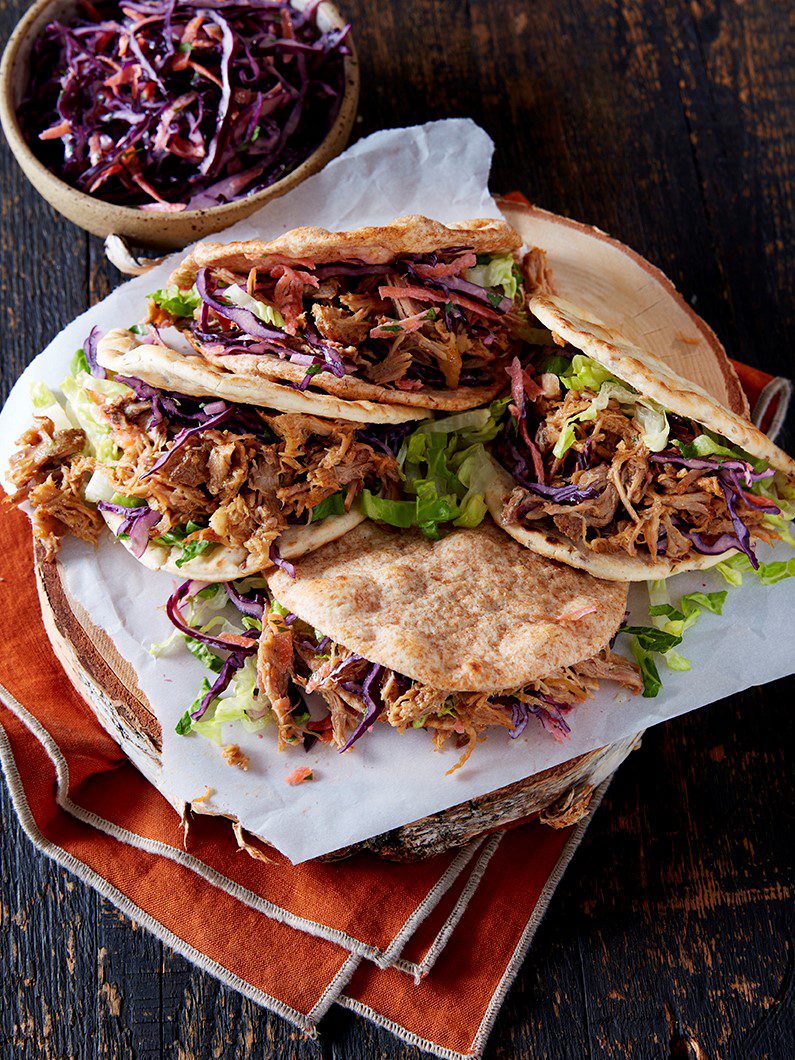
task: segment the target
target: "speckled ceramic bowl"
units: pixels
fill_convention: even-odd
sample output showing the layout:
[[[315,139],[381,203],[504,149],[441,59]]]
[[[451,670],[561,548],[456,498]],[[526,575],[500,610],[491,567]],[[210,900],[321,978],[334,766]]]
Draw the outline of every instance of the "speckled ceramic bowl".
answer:
[[[77,225],[101,237],[114,232],[136,243],[163,249],[175,249],[225,228],[249,215],[270,201],[284,194],[321,168],[343,150],[349,138],[357,110],[359,93],[359,67],[352,41],[348,38],[351,54],[345,59],[346,75],[344,95],[337,118],[323,142],[301,165],[268,188],[224,205],[172,214],[152,213],[110,203],[77,190],[62,180],[40,162],[26,142],[17,118],[16,109],[28,84],[29,60],[33,43],[46,24],[71,12],[75,6],[74,0],[36,0],[19,23],[9,41],[0,64],[0,121],[13,153],[25,174],[40,194],[58,211]],[[330,0],[323,0],[318,11],[318,22],[323,29],[342,27],[346,22]],[[292,0],[293,6],[302,9],[308,0]]]

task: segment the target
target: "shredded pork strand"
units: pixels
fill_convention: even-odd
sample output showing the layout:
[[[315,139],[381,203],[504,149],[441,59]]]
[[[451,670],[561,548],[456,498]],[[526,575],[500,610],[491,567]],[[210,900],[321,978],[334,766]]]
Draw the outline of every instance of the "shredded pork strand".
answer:
[[[553,448],[569,418],[586,410],[595,396],[590,390],[569,390],[563,398],[540,396],[535,405],[539,417],[534,440],[542,455],[547,486],[573,485],[594,490],[594,496],[575,504],[558,503],[517,485],[505,502],[504,515],[508,522],[530,525],[550,521],[557,530],[575,542],[580,549],[603,554],[623,553],[679,560],[693,552],[689,531],[712,538],[735,532],[724,494],[715,475],[663,462],[651,461],[634,423],[614,399],[591,421],[576,423],[576,441],[562,459],[555,458]],[[766,541],[773,537],[764,523],[764,512],[749,504],[742,508],[742,518],[752,535]],[[679,429],[690,440],[701,430],[694,423]]]
[[[117,491],[139,497],[162,514],[156,534],[193,522],[205,527],[200,533],[202,540],[244,549],[252,556],[251,570],[268,566],[270,548],[287,525],[309,522],[314,507],[341,490],[347,510],[364,485],[379,487],[400,481],[395,459],[356,439],[356,425],[299,414],[261,414],[263,428],[273,440],[266,441],[252,433],[237,434],[223,429],[208,429],[186,440],[161,467],[153,470],[156,461],[172,448],[177,429],[163,422],[150,427],[151,409],[148,404],[122,396],[104,404],[103,410],[122,453],[117,463],[105,469]]]
[[[623,656],[607,648],[591,658],[522,687],[495,693],[454,692],[435,689],[385,668],[380,671],[370,689],[371,701],[379,705],[377,720],[388,724],[400,734],[413,727],[427,729],[439,750],[450,739],[464,752],[454,769],[461,767],[488,728],[498,727],[513,731],[524,708],[542,720],[549,716],[560,716],[593,695],[602,681],[610,681],[636,695],[644,687],[637,665]],[[320,694],[329,711],[323,734],[314,733],[311,721],[305,731],[342,748],[370,709],[362,691],[362,683],[372,666],[367,660],[330,640],[318,646],[315,633],[304,623],[296,621],[289,627],[280,627],[292,640],[292,660],[284,668],[306,692]]]
[[[34,535],[43,546],[46,559],[51,560],[56,556],[61,538],[70,534],[95,545],[104,523],[98,512],[83,499],[84,482],[94,469],[94,461],[85,455],[86,439],[84,432],[76,428],[56,431],[52,420],[47,417],[38,417],[34,425],[25,432],[17,442],[18,448],[10,459],[9,476],[17,490],[9,499],[17,505],[27,502],[32,510]]]

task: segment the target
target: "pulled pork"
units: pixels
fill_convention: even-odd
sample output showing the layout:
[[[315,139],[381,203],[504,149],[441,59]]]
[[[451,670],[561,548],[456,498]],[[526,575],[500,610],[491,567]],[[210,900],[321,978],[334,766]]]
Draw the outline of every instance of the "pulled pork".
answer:
[[[356,439],[356,425],[299,414],[271,414],[249,409],[254,429],[233,432],[220,426],[198,432],[177,446],[178,426],[165,418],[153,425],[150,404],[133,398],[117,397],[101,406],[121,451],[119,461],[103,470],[119,492],[140,498],[162,514],[153,537],[193,522],[201,527],[191,538],[245,549],[254,559],[250,569],[261,569],[269,564],[269,550],[286,526],[310,522],[314,507],[333,495],[342,492],[345,511],[365,485],[388,492],[397,488],[399,475],[395,459]]]
[[[286,526],[309,524],[318,505],[337,494],[345,512],[365,486],[391,497],[399,492],[400,475],[395,458],[358,439],[356,424],[297,414],[271,414],[252,408],[236,407],[223,425],[186,432],[186,424],[195,428],[202,416],[197,401],[160,394],[144,401],[132,393],[107,399],[93,393],[93,399],[107,423],[120,455],[113,464],[101,464],[100,471],[117,493],[144,501],[161,516],[150,532],[152,539],[179,530],[178,540],[241,548],[251,554],[250,571],[271,565],[270,550]],[[84,500],[85,482],[100,465],[86,454],[87,441],[82,429],[55,430],[52,420],[42,416],[18,441],[19,448],[10,461],[10,476],[17,490],[11,499],[16,505],[26,501],[33,510],[34,532],[49,559],[56,554],[60,539],[68,533],[95,544],[104,524],[101,514]],[[159,402],[168,402],[178,413],[166,416]]]
[[[508,522],[531,526],[551,524],[583,550],[603,554],[622,553],[679,560],[695,551],[691,533],[709,542],[736,531],[717,470],[691,469],[649,454],[630,415],[614,399],[590,421],[575,423],[576,441],[560,460],[552,451],[567,421],[590,406],[595,394],[584,389],[549,395],[542,392],[531,406],[537,417],[534,438],[529,438],[527,421],[521,420],[521,433],[513,443],[504,443],[497,451],[506,467],[516,468],[520,447],[530,445],[540,454],[542,477],[533,472],[529,476],[547,487],[575,486],[589,495],[583,499],[559,502],[553,497],[540,495],[522,483],[527,476],[513,471],[518,484],[505,502],[504,515]],[[765,511],[754,504],[746,492],[738,496],[743,521],[753,537],[772,541],[773,535],[763,522]],[[691,442],[703,429],[691,421],[675,419],[676,438],[683,443]]]
[[[38,417],[35,425],[27,430],[17,442],[19,448],[10,459],[9,476],[17,490],[9,499],[16,505],[27,502],[33,510],[34,537],[42,544],[47,560],[54,558],[61,538],[69,533],[95,545],[104,523],[98,512],[83,500],[84,481],[94,470],[94,461],[85,455],[86,439],[84,432],[78,429],[56,430],[52,420],[46,417]]]
[[[242,275],[226,268],[204,269],[204,282],[214,304],[203,303],[191,317],[173,317],[151,301],[147,323],[178,326],[197,352],[219,358],[229,354],[271,355],[309,369],[301,389],[320,371],[349,376],[393,389],[454,388],[504,383],[503,366],[520,348],[514,332],[521,319],[516,306],[499,292],[465,282],[463,274],[476,263],[476,255],[464,248],[396,259],[389,265],[369,266],[357,260],[316,266],[308,261],[257,267]],[[266,337],[224,317],[218,303],[226,287],[234,284],[282,314],[284,325]]]
[[[637,665],[609,649],[574,666],[566,667],[521,688],[497,693],[440,691],[370,662],[324,637],[320,642],[310,626],[296,619],[288,627],[281,618],[269,615],[269,623],[279,629],[281,680],[291,678],[308,693],[317,692],[325,701],[329,714],[320,722],[305,722],[302,736],[321,738],[340,748],[350,745],[351,737],[367,718],[386,722],[402,734],[408,727],[423,728],[431,733],[438,750],[450,739],[464,751],[451,772],[463,765],[486,729],[495,726],[510,730],[512,737],[521,734],[531,714],[558,739],[563,739],[570,731],[564,715],[594,694],[602,680],[612,681],[636,695],[644,685]],[[275,709],[280,745],[297,742],[294,716]],[[272,656],[273,633],[268,633],[267,653]],[[269,697],[268,684],[262,683],[259,689]],[[287,637],[292,642],[288,658]],[[283,684],[276,690],[283,696]]]

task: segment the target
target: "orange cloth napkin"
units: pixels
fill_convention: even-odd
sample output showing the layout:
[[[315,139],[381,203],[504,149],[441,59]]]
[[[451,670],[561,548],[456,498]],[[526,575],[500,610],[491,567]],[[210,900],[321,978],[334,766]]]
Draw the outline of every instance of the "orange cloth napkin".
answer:
[[[185,850],[178,814],[132,766],[72,687],[51,650],[40,615],[33,571],[29,521],[24,514],[4,506],[0,523],[0,636],[4,649],[0,663],[0,757],[17,813],[29,837],[39,848],[101,892],[119,908],[205,970],[311,1033],[334,1001],[358,1010],[409,1040],[445,1056],[477,1056],[549,896],[585,825],[559,832],[531,823],[467,848],[413,864],[391,864],[366,855],[335,863],[292,864],[264,845],[268,863],[253,859],[239,850],[227,820],[194,817]]]
[[[240,853],[228,822],[217,818],[194,818],[186,848],[174,808],[133,768],[73,689],[50,648],[40,616],[27,517],[4,504],[0,526],[0,759],[21,824],[36,846],[99,891],[127,914],[203,969],[312,1034],[324,1013],[335,1002],[365,1015],[407,1041],[447,1058],[479,1057],[506,992],[518,970],[539,921],[588,821],[558,832],[531,822],[467,848],[416,864],[399,865],[362,855],[336,864],[310,863],[294,866],[268,848],[266,863]],[[774,382],[768,375],[737,365],[752,402]]]

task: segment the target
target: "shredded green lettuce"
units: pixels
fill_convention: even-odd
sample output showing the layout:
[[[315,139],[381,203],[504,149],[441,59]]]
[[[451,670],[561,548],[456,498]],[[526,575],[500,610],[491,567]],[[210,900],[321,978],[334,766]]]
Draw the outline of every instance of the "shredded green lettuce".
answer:
[[[560,375],[561,382],[566,388],[575,390],[587,389],[597,392],[603,383],[610,382],[624,386],[621,382],[597,361],[583,354],[578,353],[573,356],[567,367]]]
[[[221,671],[223,664],[221,657],[214,652],[205,644],[200,641],[185,635],[185,643],[189,651],[204,664],[207,668],[216,673]]]
[[[727,440],[719,437],[705,430],[705,432],[695,436],[691,443],[684,443],[678,440],[673,442],[684,457],[691,458],[701,457],[722,456],[733,459],[738,459],[755,465],[757,461],[741,449],[731,446]]]
[[[553,374],[559,377],[571,367],[571,360],[567,357],[554,353],[547,353],[540,358],[538,362],[534,362],[534,368],[539,375],[546,374]],[[551,332],[546,332],[548,342],[552,342]]]
[[[609,377],[604,381],[593,388],[597,391],[589,406],[585,409],[568,417],[564,422],[559,436],[553,448],[553,455],[560,460],[576,441],[575,427],[579,423],[594,421],[599,413],[606,408],[611,397],[624,404],[634,404],[637,395]]]
[[[175,566],[180,568],[185,564],[201,555],[211,547],[211,542],[204,540],[194,540],[185,543],[179,558],[176,559]]]
[[[656,664],[651,653],[642,647],[637,638],[633,638],[630,645],[631,651],[640,669],[643,682],[643,698],[655,698],[663,686]]]
[[[396,500],[375,496],[370,490],[364,490],[361,497],[362,510],[367,517],[401,528],[416,526],[428,537],[435,539],[440,536],[440,528],[445,524],[469,528],[479,525],[487,511],[482,490],[482,474],[475,476],[476,469],[491,468],[482,443],[493,439],[502,428],[509,398],[493,401],[489,408],[460,413],[424,423],[405,439],[398,456],[405,494],[414,499]]]
[[[641,440],[649,452],[659,452],[666,448],[668,441],[670,428],[667,416],[664,410],[655,404],[637,401],[633,418],[639,432]]]
[[[84,492],[85,499],[88,503],[97,504],[100,500],[115,503],[114,497],[118,496],[114,491],[113,487],[103,470],[99,468],[94,471],[86,484]]]
[[[664,658],[669,669],[677,671],[690,671],[691,662],[675,650],[682,641],[686,631],[695,625],[704,610],[721,616],[727,594],[726,590],[706,593],[698,591],[683,595],[676,606],[671,602],[666,581],[648,581],[650,605],[649,610],[652,626],[622,626],[621,632],[632,637],[631,650],[640,668],[644,684],[644,698],[654,698],[660,691],[662,683],[653,655],[658,654]]]
[[[512,300],[516,297],[521,279],[521,273],[512,255],[508,253],[501,254],[477,254],[477,264],[464,272],[465,278],[474,283],[485,288],[502,288],[506,296]]]
[[[194,312],[201,304],[201,299],[195,286],[186,291],[181,290],[176,284],[171,284],[148,295],[156,305],[173,316],[178,317],[187,317],[192,316]]]
[[[270,710],[261,718],[252,718],[249,712],[260,709],[262,697],[257,684],[256,656],[250,656],[237,672],[225,693],[213,699],[202,717],[197,721],[190,720],[190,712],[196,708],[210,686],[205,678],[197,698],[183,717],[182,722],[186,716],[191,723],[189,731],[195,732],[220,746],[222,742],[222,724],[240,721],[249,732],[258,732],[266,728],[270,720]]]
[[[52,422],[56,431],[62,430],[73,429],[77,424],[74,418],[70,416],[69,410],[63,406],[56,396],[47,385],[40,381],[31,384],[30,395],[34,408],[34,415],[41,418],[49,418]]]
[[[91,394],[105,398],[111,398],[128,395],[131,391],[129,387],[112,379],[99,379],[89,375],[83,349],[77,351],[71,365],[72,371],[61,384],[61,390],[66,400],[67,411],[86,435],[91,452],[101,463],[112,464],[120,458],[121,450],[112,439],[110,427],[104,419]]]
[[[722,576],[727,583],[734,587],[741,587],[744,574],[756,575],[761,584],[767,586],[772,585],[787,578],[795,576],[795,557],[782,561],[772,561],[759,564],[758,570],[754,571],[749,559],[745,554],[740,553],[717,564],[714,569]]]
[[[257,318],[266,323],[280,328],[284,327],[285,321],[281,313],[274,307],[269,304],[255,298],[239,285],[233,284],[225,289],[222,296],[233,304],[251,311]]]
[[[643,442],[650,452],[659,452],[667,445],[669,434],[669,423],[665,410],[650,399],[643,398],[634,389],[618,381],[597,363],[589,358],[581,358],[591,363],[585,366],[581,365],[575,370],[581,379],[587,376],[592,382],[596,393],[589,406],[581,412],[568,417],[554,446],[553,453],[560,460],[576,441],[576,424],[595,420],[599,412],[606,408],[610,400],[614,400],[628,412],[632,411],[633,421]],[[582,385],[572,386],[563,375],[560,380],[572,389],[585,389]],[[572,366],[580,355],[574,355]],[[601,372],[606,377],[599,381]]]
[[[344,495],[342,491],[338,491],[323,500],[312,509],[311,523],[319,522],[333,515],[338,516],[343,515],[345,510],[344,501]]]
[[[366,517],[376,521],[380,521],[399,528],[407,528],[416,524],[416,505],[414,501],[407,501],[393,500],[376,496],[368,489],[363,489],[360,499],[362,510]]]
[[[201,525],[190,520],[184,527],[174,527],[155,538],[154,543],[167,547],[181,547],[180,556],[176,559],[175,564],[179,569],[188,562],[207,551],[214,544],[209,541],[198,539],[191,541],[185,539],[203,528]]]
[[[686,630],[694,626],[704,609],[721,616],[727,594],[726,590],[707,593],[701,592],[693,592],[682,596],[677,607],[670,602],[667,585],[664,580],[648,582],[650,604],[649,613],[656,627],[663,631],[678,637],[680,642]],[[691,662],[675,651],[672,648],[662,653],[670,670],[687,671],[691,669]]]

